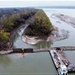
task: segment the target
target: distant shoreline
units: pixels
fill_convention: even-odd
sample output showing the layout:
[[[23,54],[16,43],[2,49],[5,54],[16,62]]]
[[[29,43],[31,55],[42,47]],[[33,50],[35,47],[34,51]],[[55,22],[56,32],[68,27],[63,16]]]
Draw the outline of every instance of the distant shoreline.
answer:
[[[75,28],[75,17],[67,16],[69,15],[59,14],[51,14],[56,17],[62,21],[63,21],[71,25],[71,26]]]
[[[50,8],[48,9],[52,8],[50,9],[56,9],[54,8],[59,9],[75,9],[75,6],[36,6],[32,8]]]
[[[55,9],[53,8],[65,9],[75,9],[75,6],[31,6],[23,7],[25,6],[21,7],[19,6],[17,7],[0,7],[0,9],[4,9],[17,8],[52,8]]]

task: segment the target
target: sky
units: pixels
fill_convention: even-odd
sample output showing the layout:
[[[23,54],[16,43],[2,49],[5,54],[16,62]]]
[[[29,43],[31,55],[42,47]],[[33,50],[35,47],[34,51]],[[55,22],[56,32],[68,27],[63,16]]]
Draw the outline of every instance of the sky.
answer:
[[[27,7],[40,6],[75,6],[75,1],[73,0],[0,0],[0,8],[11,7]]]

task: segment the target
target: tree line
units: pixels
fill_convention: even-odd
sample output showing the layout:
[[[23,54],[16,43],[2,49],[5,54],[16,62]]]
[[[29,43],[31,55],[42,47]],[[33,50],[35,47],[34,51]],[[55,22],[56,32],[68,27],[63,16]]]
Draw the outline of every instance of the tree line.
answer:
[[[49,36],[54,29],[51,22],[50,23],[50,19],[49,19],[44,11],[40,9],[35,9],[31,8],[29,9],[10,9],[11,10],[11,11],[8,11],[9,9],[8,9],[3,11],[6,11],[3,15],[1,12],[0,17],[1,15],[0,20],[0,47],[1,49],[6,48],[8,48],[10,40],[10,35],[13,30],[18,27],[22,25],[27,21],[25,20],[30,20],[28,21],[29,25],[25,31],[24,30],[24,35],[35,36]],[[10,12],[12,11],[13,11],[14,12]]]
[[[25,35],[34,36],[49,36],[54,29],[51,22],[50,23],[50,19],[49,19],[44,11],[40,9],[41,10],[38,10],[31,20],[28,27],[25,31],[24,33]]]
[[[11,31],[13,31],[16,28],[20,26],[26,22],[27,19],[30,17],[32,17],[37,12],[37,9],[19,9],[19,11],[17,13],[14,13],[14,12],[13,13],[7,12],[8,13],[2,14],[2,16],[0,17],[0,47],[1,49],[6,48],[9,46],[8,43],[10,39],[10,33],[11,33]],[[4,11],[8,11],[9,9]],[[13,11],[14,9],[12,9]],[[11,10],[11,9],[10,9]],[[16,9],[15,9],[16,10]],[[17,9],[18,10],[18,9]],[[9,14],[8,14],[9,13]]]

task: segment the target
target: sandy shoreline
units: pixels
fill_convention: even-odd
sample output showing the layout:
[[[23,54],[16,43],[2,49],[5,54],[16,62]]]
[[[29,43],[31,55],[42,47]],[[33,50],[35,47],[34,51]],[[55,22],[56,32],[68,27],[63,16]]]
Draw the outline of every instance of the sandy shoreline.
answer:
[[[59,41],[65,39],[67,39],[69,36],[69,32],[63,29],[61,30],[53,31],[52,34],[54,35],[49,35],[51,36],[47,37],[47,39],[45,39],[41,38],[43,39],[36,37],[32,37],[25,35],[22,36],[22,39],[25,43],[30,44],[37,44],[39,42],[46,41],[50,42],[48,41],[56,42],[54,41]]]
[[[55,26],[55,31],[52,32],[53,35],[51,35],[48,37],[46,38],[48,39],[43,40],[45,39],[35,39],[39,37],[32,37],[24,35],[22,36],[22,40],[26,43],[31,44],[35,44],[41,41],[52,41],[53,42],[63,40],[68,38],[69,36],[69,31],[63,30],[65,29],[60,30],[56,27]],[[65,22],[68,23],[75,28],[75,18],[67,15],[61,14],[52,14],[52,17],[55,18],[56,17],[60,19],[60,20]]]
[[[38,37],[32,37],[24,35],[23,34],[22,39],[25,43],[31,44],[35,44],[41,41],[43,40],[41,39],[37,39],[39,40],[35,39]]]

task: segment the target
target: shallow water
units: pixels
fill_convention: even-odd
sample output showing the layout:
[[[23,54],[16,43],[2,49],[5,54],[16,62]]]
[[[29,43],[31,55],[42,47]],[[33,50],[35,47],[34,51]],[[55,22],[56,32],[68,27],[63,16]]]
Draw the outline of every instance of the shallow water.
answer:
[[[14,54],[1,56],[0,54],[0,75],[18,75],[16,74],[23,75],[43,75],[41,74],[46,75],[58,75],[58,74],[55,68],[51,58],[48,52],[45,52],[41,53],[27,54],[24,56],[21,54]],[[51,17],[52,14],[57,13],[61,13],[72,16],[73,17],[75,17],[75,10],[73,9],[43,9],[50,19],[52,23],[52,24],[60,29],[64,29],[69,31],[69,38],[64,40],[58,41],[53,43],[49,42],[41,42],[35,45],[30,45],[26,43],[23,42],[21,38],[21,36],[24,30],[24,28],[19,29],[16,34],[13,41],[14,44],[13,47],[18,48],[41,48],[48,47],[53,46],[51,47],[58,46],[74,46],[75,44],[75,40],[74,42],[75,36],[75,27],[74,29],[71,25],[59,20],[59,19],[55,17]],[[73,58],[74,56],[74,52],[66,51],[65,52],[65,53],[71,62],[75,65],[75,59]],[[69,75],[74,75],[75,73],[71,74]]]
[[[75,17],[75,13],[74,15],[75,11],[74,9],[44,9],[44,10],[50,19],[53,25],[59,28],[60,29],[64,29],[69,31],[69,38],[64,40],[54,42],[51,46],[53,47],[64,46],[75,46],[75,34],[74,36],[75,32],[75,28],[72,27],[71,24],[66,23],[55,17],[51,17],[52,14],[56,13],[59,14],[57,13],[62,14],[68,15],[74,17]],[[75,51],[70,52],[72,51],[65,51],[65,53],[67,57],[73,64],[75,67],[75,61],[74,56],[75,58]],[[71,75],[75,75],[75,73],[70,73],[72,74],[68,74]],[[51,10],[52,10],[52,11],[51,12]],[[58,21],[58,22],[57,23],[57,21]]]

